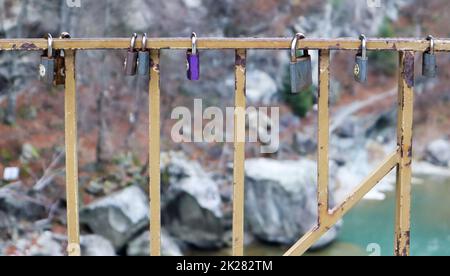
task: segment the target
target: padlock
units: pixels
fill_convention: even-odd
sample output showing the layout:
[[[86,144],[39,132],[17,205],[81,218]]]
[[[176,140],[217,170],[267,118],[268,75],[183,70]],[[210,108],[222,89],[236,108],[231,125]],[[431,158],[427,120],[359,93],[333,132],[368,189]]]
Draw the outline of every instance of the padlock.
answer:
[[[367,40],[365,35],[361,35],[360,38],[361,42],[361,48],[356,56],[355,61],[354,72],[354,77],[356,81],[363,84],[367,82],[368,70],[368,66],[367,45]]]
[[[56,50],[55,53],[55,76],[54,85],[64,85],[65,83],[65,76],[66,78],[65,72],[66,68],[65,67],[65,60],[64,51],[62,50]],[[64,32],[60,34],[60,39],[70,39],[71,37],[69,33],[65,32]]]
[[[52,34],[48,34],[47,40],[48,46],[47,51],[46,49],[41,57],[41,62],[39,67],[39,71],[40,79],[44,82],[48,84],[53,84],[53,83],[55,76],[55,60],[53,52],[53,39],[51,35]]]
[[[149,75],[150,67],[150,53],[147,48],[147,34],[143,34],[142,44],[142,48],[138,55],[138,74],[142,76],[146,76]]]
[[[55,72],[54,85],[64,85],[65,83],[65,59],[63,55],[61,50],[57,50],[55,54]]]
[[[291,93],[296,94],[302,92],[311,87],[313,83],[312,78],[312,64],[311,57],[306,49],[303,52],[302,56],[299,57],[297,54],[298,41],[305,38],[304,34],[298,33],[292,41],[291,48],[291,61],[290,65],[291,85]]]
[[[134,33],[131,39],[131,44],[124,62],[124,71],[125,75],[129,76],[133,76],[136,75],[137,70],[138,52],[135,47],[136,45],[137,34],[135,33]]]
[[[192,49],[188,50],[187,53],[187,76],[188,80],[194,81],[198,81],[200,78],[200,55],[197,49],[197,37],[196,33],[192,33],[191,39],[192,41]]]
[[[429,35],[426,39],[430,41],[430,47],[423,55],[423,66],[422,70],[423,72],[423,76],[427,77],[428,78],[435,78],[437,75],[437,64],[435,52],[435,44],[433,36]]]

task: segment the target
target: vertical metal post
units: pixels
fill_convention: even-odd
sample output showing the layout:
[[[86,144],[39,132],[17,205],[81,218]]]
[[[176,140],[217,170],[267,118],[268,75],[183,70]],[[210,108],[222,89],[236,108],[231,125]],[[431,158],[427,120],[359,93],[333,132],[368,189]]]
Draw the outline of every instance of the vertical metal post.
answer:
[[[330,50],[320,50],[319,55],[319,78],[318,101],[319,110],[318,117],[318,159],[317,163],[318,169],[318,225],[313,229],[302,237],[298,242],[285,253],[285,256],[298,256],[303,255],[327,230],[329,224],[330,226],[331,217],[329,213],[329,198],[328,194],[329,172],[329,101],[330,71]]]
[[[235,75],[236,80],[235,95],[234,133],[234,175],[233,198],[233,256],[244,256],[244,197],[245,189],[244,185],[245,169],[245,120],[246,98],[246,50],[238,49],[236,52]]]
[[[318,190],[318,200],[319,208],[318,206],[319,224],[320,225],[327,219],[329,210],[328,184],[329,182],[329,117],[329,97],[330,75],[330,50],[321,50],[319,53],[319,79],[318,102],[319,107],[318,114]]]
[[[160,180],[160,50],[151,50],[151,67],[149,89],[149,167],[150,181],[149,185],[150,199],[150,252],[151,256],[161,256],[161,218],[160,199],[161,195]]]
[[[78,177],[77,139],[77,111],[76,88],[76,73],[75,68],[76,52],[72,50],[66,50],[65,53],[66,71],[65,92],[65,138],[66,160],[66,174],[67,220],[67,224],[68,246],[67,251],[69,256],[81,256],[79,228],[79,200]]]
[[[397,195],[396,208],[396,222],[395,245],[395,255],[400,256],[410,256],[410,222],[411,200],[411,183],[412,173],[411,169],[412,161],[412,138],[413,116],[413,111],[414,95],[413,91],[414,85],[414,60],[415,62],[414,52],[410,51],[400,52],[399,97],[398,103],[399,107],[398,122],[398,135],[399,157],[399,163],[397,169],[397,187],[396,191]]]

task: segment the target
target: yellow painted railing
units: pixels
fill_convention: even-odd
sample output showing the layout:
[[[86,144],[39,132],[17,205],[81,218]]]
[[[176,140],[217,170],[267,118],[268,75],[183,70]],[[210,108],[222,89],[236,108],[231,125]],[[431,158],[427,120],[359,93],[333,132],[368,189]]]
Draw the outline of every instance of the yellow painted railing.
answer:
[[[318,145],[318,221],[316,226],[296,243],[285,255],[290,256],[302,255],[348,212],[374,187],[389,173],[395,168],[397,169],[397,190],[395,240],[395,256],[406,256],[410,255],[410,229],[411,183],[414,67],[414,52],[425,52],[431,43],[427,40],[407,39],[368,39],[367,50],[383,50],[399,52],[398,121],[398,147],[378,168],[363,181],[341,205],[333,209],[329,208],[329,193],[328,189],[329,173],[329,99],[330,73],[330,50],[359,50],[361,43],[359,39],[341,39],[306,39],[299,42],[299,49],[319,50]],[[129,38],[112,38],[108,39],[55,39],[53,45],[55,49],[65,50],[66,64],[65,123],[66,169],[68,242],[68,255],[77,256],[81,255],[78,210],[77,116],[76,103],[76,74],[75,70],[76,52],[82,50],[129,49]],[[149,88],[149,130],[150,218],[151,222],[150,226],[151,256],[159,256],[161,252],[160,175],[160,50],[189,49],[191,45],[191,38],[153,38],[148,40],[147,46],[151,52],[151,68]],[[236,79],[235,100],[235,110],[246,108],[246,68],[245,63],[247,50],[262,50],[267,49],[288,50],[291,46],[291,38],[230,38],[224,39],[207,38],[198,40],[198,49],[236,49],[236,58],[235,75]],[[240,256],[244,255],[244,189],[245,143],[235,138],[234,157],[233,243],[233,255]],[[37,51],[46,50],[47,39],[0,39],[0,51]],[[450,40],[436,39],[435,44],[435,51],[450,51]],[[245,126],[235,123],[235,135],[244,130]],[[135,47],[142,47],[139,41]],[[234,120],[238,122],[237,113]]]

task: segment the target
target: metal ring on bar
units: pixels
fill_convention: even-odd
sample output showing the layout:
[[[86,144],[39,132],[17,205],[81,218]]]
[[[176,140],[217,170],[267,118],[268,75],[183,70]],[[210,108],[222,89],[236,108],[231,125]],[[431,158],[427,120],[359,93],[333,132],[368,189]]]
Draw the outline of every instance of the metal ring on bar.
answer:
[[[297,33],[294,37],[291,44],[291,61],[295,61],[296,59],[297,53],[297,49],[299,40],[304,39],[307,37],[302,33]]]
[[[136,45],[136,41],[138,36],[137,33],[133,33],[132,37],[131,38],[130,47],[131,49],[135,49]]]
[[[197,35],[194,31],[191,36],[192,44],[192,54],[196,55],[197,53]]]
[[[51,34],[49,32],[47,35],[47,43],[48,47],[47,48],[47,52],[48,58],[52,58],[53,56],[53,38]]]
[[[367,37],[363,34],[361,34],[359,38],[361,41],[361,46],[362,56],[363,58],[367,57]]]
[[[431,54],[434,54],[435,52],[435,40],[433,36],[432,35],[428,35],[427,38],[428,41],[430,41],[430,46],[429,50]]]
[[[143,33],[142,40],[142,51],[146,51],[147,49],[147,44],[148,40],[147,33]]]

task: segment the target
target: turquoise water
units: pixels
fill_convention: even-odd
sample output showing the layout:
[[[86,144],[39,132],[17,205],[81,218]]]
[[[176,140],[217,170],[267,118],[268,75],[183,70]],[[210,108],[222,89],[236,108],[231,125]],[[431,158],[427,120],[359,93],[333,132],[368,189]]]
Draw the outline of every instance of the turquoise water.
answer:
[[[411,239],[411,254],[417,256],[450,256],[450,181],[426,181],[421,185],[414,185],[413,188]],[[393,256],[395,212],[395,193],[389,193],[387,199],[379,202],[365,201],[361,202],[358,206],[345,217],[345,224],[338,243],[351,244],[359,248],[362,252],[366,251],[368,245],[374,243],[379,245],[383,256]]]
[[[306,255],[323,256],[370,256],[373,252],[367,246],[375,244],[381,256],[393,256],[394,252],[395,199],[395,192],[390,192],[385,201],[361,201],[344,219],[344,227],[337,241],[326,249],[320,251],[307,253]],[[413,185],[411,243],[411,255],[416,256],[450,256],[450,181],[426,181],[421,185]],[[255,256],[281,256],[289,249],[264,245],[257,243],[246,248],[246,255]],[[231,248],[216,252],[194,252],[193,255],[203,255],[226,256],[231,255]]]

